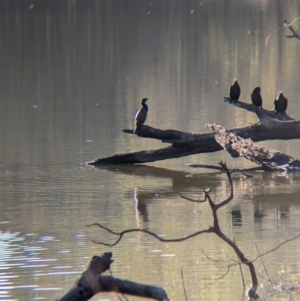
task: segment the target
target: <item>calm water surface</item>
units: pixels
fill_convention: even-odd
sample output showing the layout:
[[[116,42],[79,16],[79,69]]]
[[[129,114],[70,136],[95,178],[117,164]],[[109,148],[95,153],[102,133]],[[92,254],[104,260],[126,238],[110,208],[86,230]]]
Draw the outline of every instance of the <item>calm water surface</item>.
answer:
[[[225,277],[227,266],[237,260],[232,250],[214,235],[202,235],[185,242],[163,244],[143,234],[129,234],[116,246],[111,248],[93,244],[91,239],[112,242],[116,238],[96,228],[86,228],[86,224],[98,222],[117,231],[129,228],[146,228],[168,238],[177,238],[211,226],[212,220],[208,205],[191,203],[180,198],[181,193],[194,198],[202,198],[201,189],[211,187],[213,200],[221,201],[230,193],[226,177],[223,173],[188,168],[187,163],[217,164],[220,159],[225,159],[229,166],[248,167],[253,165],[242,159],[231,159],[224,151],[138,166],[110,166],[98,169],[87,167],[85,161],[118,153],[165,147],[158,141],[151,141],[122,133],[123,128],[132,128],[134,114],[142,97],[150,97],[147,124],[158,128],[198,132],[206,131],[205,123],[216,122],[230,128],[257,121],[253,114],[226,105],[222,101],[233,78],[238,77],[242,90],[241,100],[249,101],[253,86],[261,85],[265,108],[271,108],[278,90],[283,90],[289,101],[288,114],[298,120],[300,115],[299,67],[300,47],[296,40],[284,38],[286,33],[281,26],[284,16],[290,21],[300,16],[300,4],[296,1],[193,1],[166,0],[82,1],[52,1],[2,0],[0,4],[0,193],[0,300],[55,300],[71,287],[91,257],[109,250],[114,253],[113,276],[145,283],[163,286],[172,300],[185,300],[181,276],[182,268],[188,300],[243,300],[244,291],[239,268],[234,266]],[[249,259],[273,248],[283,241],[300,233],[300,176],[257,172],[252,179],[234,173],[235,199],[219,212],[220,225],[226,234],[237,243]],[[258,293],[266,300],[289,300],[290,295],[279,290],[277,283],[287,288],[298,285],[300,275],[299,254],[300,242],[298,238],[263,258],[273,284],[269,283],[261,261],[255,262],[260,284]],[[286,152],[299,158],[299,141],[273,141],[260,144]],[[92,300],[119,300],[115,294],[96,295]],[[251,284],[247,269],[243,268],[246,287]],[[267,44],[265,39],[272,33]]]

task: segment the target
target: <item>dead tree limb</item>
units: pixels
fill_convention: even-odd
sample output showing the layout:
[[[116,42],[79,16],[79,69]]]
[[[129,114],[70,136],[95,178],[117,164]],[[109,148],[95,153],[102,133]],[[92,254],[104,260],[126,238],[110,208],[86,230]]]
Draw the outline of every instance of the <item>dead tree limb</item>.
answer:
[[[100,275],[110,268],[110,264],[113,262],[112,257],[112,253],[105,253],[101,256],[94,256],[90,261],[87,267],[75,284],[73,288],[57,301],[84,301],[88,300],[98,293],[105,292],[113,292],[149,298],[160,301],[169,300],[165,291],[161,288],[154,286],[145,285],[125,280],[122,280],[109,276]]]
[[[286,35],[287,38],[296,38],[299,42],[300,40],[300,36],[298,32],[293,28],[291,24],[293,23],[289,23],[285,18],[283,21],[283,25],[288,29],[291,34],[292,35]]]
[[[108,157],[96,159],[87,163],[88,165],[98,166],[110,164],[124,164],[143,163],[182,157],[196,154],[214,152],[222,150],[222,148],[215,140],[214,134],[210,133],[194,134],[171,130],[166,130],[156,129],[145,125],[141,125],[139,133],[140,137],[162,140],[164,142],[172,143],[171,145],[163,148],[152,150],[145,150],[137,152],[118,154]],[[284,114],[277,114],[273,116],[261,109],[252,106],[252,109],[259,118],[259,122],[242,127],[228,130],[243,138],[249,138],[254,142],[277,139],[285,140],[296,139],[300,139],[300,121],[296,121]],[[278,120],[279,117],[289,119],[286,121]]]
[[[244,139],[238,136],[231,132],[226,131],[226,130],[223,126],[212,124],[214,125],[206,125],[217,134],[215,136],[217,142],[230,154],[234,157],[243,157],[261,166],[266,170],[278,171],[282,172],[293,171],[300,171],[300,161],[282,152],[270,149],[256,145],[251,139]]]

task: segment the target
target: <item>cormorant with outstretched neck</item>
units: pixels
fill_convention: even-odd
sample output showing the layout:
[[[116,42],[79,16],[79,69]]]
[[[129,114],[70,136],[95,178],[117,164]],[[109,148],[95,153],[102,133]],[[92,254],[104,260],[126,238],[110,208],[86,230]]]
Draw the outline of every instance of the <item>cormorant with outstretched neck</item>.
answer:
[[[274,100],[274,110],[275,108],[276,112],[285,113],[285,112],[287,108],[288,103],[288,99],[284,96],[282,91],[280,91],[279,90],[278,95]]]
[[[260,93],[261,91],[260,87],[256,86],[258,87],[255,87],[251,95],[252,102],[255,106],[263,108],[262,107],[262,97]]]
[[[141,107],[138,111],[135,116],[134,129],[134,134],[138,134],[138,132],[140,128],[141,125],[145,123],[147,116],[148,111],[148,107],[146,104],[146,100],[147,102],[148,98],[143,98],[141,102]]]
[[[235,78],[232,84],[229,88],[229,92],[230,102],[232,102],[236,103],[238,100],[239,99],[241,90],[239,84],[238,85],[238,80]]]

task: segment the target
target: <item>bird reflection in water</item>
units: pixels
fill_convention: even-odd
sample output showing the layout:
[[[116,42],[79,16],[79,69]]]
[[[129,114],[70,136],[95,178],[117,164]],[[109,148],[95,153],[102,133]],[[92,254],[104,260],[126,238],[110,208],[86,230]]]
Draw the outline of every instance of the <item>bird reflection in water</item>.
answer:
[[[263,219],[263,218],[265,215],[262,208],[261,204],[259,204],[255,203],[254,208],[253,216],[254,220],[254,222],[259,223],[261,223]]]
[[[234,226],[242,226],[242,214],[240,209],[233,209],[231,210],[232,224]]]
[[[143,199],[145,198],[141,195],[138,195],[138,188],[134,188],[134,194],[133,192],[134,202],[134,206],[135,214],[137,225],[139,225],[140,218],[142,217],[143,222],[149,222],[149,217],[147,205]]]

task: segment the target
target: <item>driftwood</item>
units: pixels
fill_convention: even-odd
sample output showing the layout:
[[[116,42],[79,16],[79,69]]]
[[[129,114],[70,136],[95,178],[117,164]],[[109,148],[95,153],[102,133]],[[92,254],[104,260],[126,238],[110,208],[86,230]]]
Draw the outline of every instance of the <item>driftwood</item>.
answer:
[[[98,293],[105,292],[113,292],[149,298],[161,301],[168,300],[166,292],[161,288],[153,286],[138,284],[130,281],[117,279],[110,276],[102,276],[101,274],[110,268],[110,265],[113,261],[111,252],[105,253],[101,256],[94,256],[90,261],[87,267],[75,284],[73,288],[57,301],[84,301],[88,300]]]
[[[225,128],[219,125],[211,124],[207,125],[210,129],[216,133],[215,138],[218,143],[234,157],[243,157],[261,166],[266,170],[278,171],[282,172],[295,171],[300,171],[300,161],[292,157],[281,152],[256,145],[251,139],[244,139],[237,136],[233,133],[227,132]]]
[[[296,38],[299,42],[300,40],[300,34],[293,28],[291,24],[293,23],[289,23],[285,18],[283,21],[283,25],[288,29],[291,34],[292,35],[286,35],[287,38]]]
[[[98,166],[110,164],[122,164],[143,163],[182,157],[196,154],[220,151],[224,149],[216,142],[214,133],[195,134],[173,130],[163,130],[144,125],[141,125],[139,133],[139,137],[157,139],[165,143],[171,143],[171,145],[163,148],[122,154],[117,154],[109,157],[101,158],[88,162],[89,165]],[[277,139],[285,140],[296,139],[300,139],[300,121],[296,121],[284,113],[277,113],[271,110],[260,109],[252,105],[242,102],[238,102],[229,104],[256,113],[259,119],[259,122],[242,127],[228,130],[228,132],[231,132],[242,138],[249,138],[255,142]],[[130,134],[133,133],[132,129],[127,129],[123,132]]]

